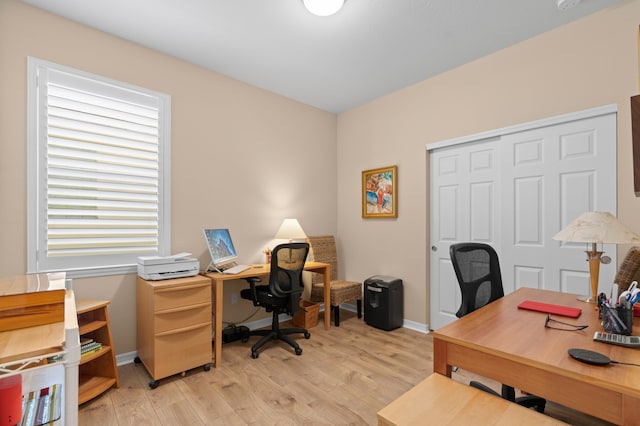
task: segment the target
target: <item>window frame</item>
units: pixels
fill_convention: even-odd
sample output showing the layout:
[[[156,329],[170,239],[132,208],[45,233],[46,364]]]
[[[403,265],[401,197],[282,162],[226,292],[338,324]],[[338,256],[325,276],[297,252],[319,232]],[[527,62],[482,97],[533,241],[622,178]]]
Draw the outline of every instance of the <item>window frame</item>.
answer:
[[[70,278],[128,274],[137,272],[137,255],[158,255],[162,256],[170,254],[171,240],[171,202],[170,169],[171,135],[171,99],[169,95],[33,57],[27,57],[27,273],[41,273],[65,271]],[[153,97],[158,101],[158,244],[156,253],[132,253],[124,256],[115,263],[110,263],[110,256],[74,256],[52,260],[40,260],[46,250],[47,234],[47,152],[48,144],[46,132],[41,132],[42,120],[46,120],[46,106],[41,108],[39,98],[38,74],[49,70],[66,73],[77,77],[91,80],[96,83]]]

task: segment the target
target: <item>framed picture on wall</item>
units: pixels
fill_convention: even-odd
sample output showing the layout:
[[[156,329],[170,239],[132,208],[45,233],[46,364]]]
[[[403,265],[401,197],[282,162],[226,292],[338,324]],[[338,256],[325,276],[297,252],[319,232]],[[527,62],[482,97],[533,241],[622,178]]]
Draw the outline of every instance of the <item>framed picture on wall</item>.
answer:
[[[362,218],[397,218],[397,166],[391,166],[375,169],[362,171]]]

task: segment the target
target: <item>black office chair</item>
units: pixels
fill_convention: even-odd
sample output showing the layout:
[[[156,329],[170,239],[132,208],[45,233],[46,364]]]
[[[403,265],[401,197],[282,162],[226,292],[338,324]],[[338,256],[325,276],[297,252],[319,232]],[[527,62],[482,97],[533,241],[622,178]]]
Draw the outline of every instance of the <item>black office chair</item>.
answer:
[[[450,256],[461,291],[462,297],[461,305],[456,314],[458,319],[504,296],[504,294],[498,257],[497,253],[489,244],[466,242],[450,245]],[[487,386],[472,380],[469,385],[529,408],[533,408],[540,413],[544,412],[546,400],[542,398],[531,395],[524,396],[516,398],[514,387],[502,384],[502,394],[499,394]]]
[[[242,290],[240,294],[243,299],[251,300],[254,306],[263,306],[267,312],[272,312],[272,326],[270,330],[253,330],[249,334],[264,336],[251,347],[251,358],[258,358],[259,354],[258,350],[268,342],[272,340],[282,340],[294,348],[296,355],[302,355],[302,350],[299,346],[289,335],[298,333],[302,333],[306,339],[310,339],[310,334],[306,329],[298,328],[281,329],[279,323],[279,313],[287,313],[293,316],[298,312],[301,297],[304,287],[302,280],[302,272],[310,246],[306,243],[289,243],[278,245],[272,252],[269,280],[269,285],[256,285],[262,281],[259,277],[246,278],[251,288]]]

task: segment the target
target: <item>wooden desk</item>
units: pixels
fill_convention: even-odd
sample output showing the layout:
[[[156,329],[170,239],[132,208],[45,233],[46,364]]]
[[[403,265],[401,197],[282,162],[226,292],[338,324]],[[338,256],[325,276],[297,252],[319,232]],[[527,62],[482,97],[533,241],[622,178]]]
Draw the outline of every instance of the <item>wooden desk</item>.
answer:
[[[238,274],[207,273],[206,276],[211,278],[214,295],[214,367],[218,368],[221,364],[222,342],[223,287],[225,281],[238,280],[254,276],[261,277],[265,277],[269,275],[270,271],[270,265],[266,264],[262,267],[252,267]],[[330,325],[330,264],[326,263],[307,261],[304,267],[305,271],[320,273],[324,275],[324,323],[325,329],[329,329]]]
[[[455,381],[438,374],[432,374],[421,382],[378,412],[378,426],[443,425],[546,425],[565,425],[565,423],[469,386]]]
[[[623,365],[593,366],[573,360],[567,353],[569,348],[582,348],[599,352],[616,361],[640,364],[640,351],[592,341],[594,331],[603,331],[594,305],[575,300],[577,295],[534,289],[522,288],[434,332],[434,371],[450,377],[453,365],[526,391],[533,394],[617,424],[636,424],[640,418],[640,367]],[[564,331],[544,328],[546,313],[518,309],[516,305],[525,300],[530,300],[582,308],[582,314],[577,319],[555,316],[558,320],[578,325],[589,324],[585,331]],[[637,322],[633,329],[636,336],[639,330]]]

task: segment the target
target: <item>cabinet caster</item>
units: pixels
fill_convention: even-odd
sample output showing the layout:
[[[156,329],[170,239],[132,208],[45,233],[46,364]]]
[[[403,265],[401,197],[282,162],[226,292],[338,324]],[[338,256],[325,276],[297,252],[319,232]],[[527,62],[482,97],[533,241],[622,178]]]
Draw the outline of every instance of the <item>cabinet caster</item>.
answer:
[[[211,368],[211,364],[205,364],[203,368],[204,368],[204,371],[210,371]]]
[[[253,359],[257,359],[259,356],[259,352],[255,351],[252,351],[251,356]]]
[[[181,377],[186,377],[186,371],[184,371],[180,373],[181,375]]]
[[[134,363],[136,364],[140,364],[142,362],[140,358],[137,355],[134,359]]]
[[[302,349],[300,348],[295,348],[295,354],[299,356],[300,355],[302,354]]]
[[[149,383],[149,387],[152,389],[154,389],[158,387],[159,385],[159,381],[155,380],[150,380]]]

